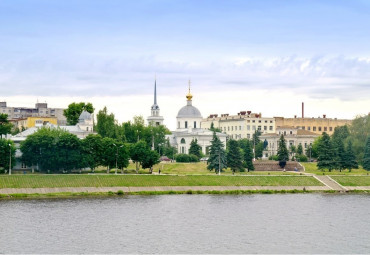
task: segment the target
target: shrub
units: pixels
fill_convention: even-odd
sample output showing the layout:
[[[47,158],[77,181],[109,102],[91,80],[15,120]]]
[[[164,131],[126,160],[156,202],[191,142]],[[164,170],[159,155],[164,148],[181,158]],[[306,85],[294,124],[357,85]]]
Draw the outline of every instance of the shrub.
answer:
[[[118,190],[117,193],[117,195],[124,195],[124,192],[122,190]]]
[[[177,162],[199,162],[199,158],[195,155],[191,154],[177,154],[175,157]]]
[[[297,155],[296,157],[299,162],[307,162],[308,160],[307,156],[303,155]]]
[[[269,161],[270,160],[278,161],[278,156],[277,155],[273,155],[269,157]]]

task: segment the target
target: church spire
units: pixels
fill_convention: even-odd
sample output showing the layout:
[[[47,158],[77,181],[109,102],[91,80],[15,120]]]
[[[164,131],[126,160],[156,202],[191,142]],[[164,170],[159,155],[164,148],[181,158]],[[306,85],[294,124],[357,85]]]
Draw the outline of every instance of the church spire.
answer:
[[[158,104],[157,103],[157,99],[156,86],[156,77],[155,79],[154,93],[154,105]]]
[[[191,101],[192,97],[193,97],[190,91],[191,87],[191,82],[189,78],[188,92],[188,94],[186,96],[187,100],[190,101]]]

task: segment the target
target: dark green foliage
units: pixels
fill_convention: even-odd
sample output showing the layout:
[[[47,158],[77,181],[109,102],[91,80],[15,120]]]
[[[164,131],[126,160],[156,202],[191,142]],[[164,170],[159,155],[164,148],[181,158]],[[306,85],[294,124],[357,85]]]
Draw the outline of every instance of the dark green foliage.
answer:
[[[219,133],[223,132],[218,128],[215,128],[214,125],[214,123],[212,122],[209,130],[215,132],[221,132]]]
[[[370,136],[368,136],[367,139],[364,152],[363,164],[363,168],[368,171],[370,171]]]
[[[307,162],[308,160],[307,156],[306,156],[302,154],[298,155],[297,154],[296,159],[300,162]]]
[[[354,119],[350,127],[350,136],[349,138],[352,142],[354,152],[356,156],[357,161],[361,163],[362,164],[363,163],[365,148],[366,140],[369,135],[370,137],[370,114],[363,116],[359,116]]]
[[[10,134],[13,126],[8,120],[8,115],[6,114],[0,113],[0,139],[1,139],[3,135]]]
[[[345,156],[346,158],[346,152],[344,146],[343,140],[338,139],[334,142],[333,140],[333,143],[335,147],[334,151],[335,153],[335,159],[333,163],[335,168],[335,169],[339,169],[341,172],[346,166],[346,161]]]
[[[339,126],[335,127],[334,132],[332,136],[332,138],[333,140],[338,139],[344,141],[350,134],[349,129],[347,125],[343,125],[345,126]]]
[[[252,137],[253,144],[256,145],[261,142],[259,138],[261,134],[261,132],[257,130],[256,130]]]
[[[248,170],[249,171],[247,172],[252,171],[255,169],[253,163],[253,159],[254,155],[253,154],[253,150],[252,143],[247,139],[242,139],[240,140],[239,141],[239,145],[243,151],[243,158],[244,168],[245,166]]]
[[[150,150],[148,151],[147,151],[143,158],[142,163],[141,161],[142,168],[147,169],[145,168],[150,168],[154,165],[159,163],[159,155],[156,151]]]
[[[331,141],[329,135],[325,132],[324,132],[320,141],[318,145],[318,161],[317,165],[318,169],[327,169],[330,171],[334,169],[336,165],[334,161],[335,157],[335,152]]]
[[[15,163],[15,153],[16,149],[14,144],[13,141],[4,139],[0,139],[0,171],[3,172],[9,169],[10,158],[11,156],[11,167],[14,167]],[[10,143],[10,147],[9,145]]]
[[[174,157],[177,152],[177,148],[171,146],[168,137],[167,139],[164,146],[163,147],[163,155],[164,155],[171,159],[174,159]]]
[[[84,156],[84,162],[85,160],[87,166],[91,168],[90,169],[94,170],[97,166],[102,165],[102,158],[104,151],[102,140],[102,136],[98,135],[91,134],[81,141],[82,143],[82,149]]]
[[[234,174],[236,171],[240,171],[242,172],[244,171],[243,162],[243,157],[239,146],[237,141],[233,139],[230,139],[228,143],[227,161],[227,165],[233,172]]]
[[[67,119],[68,126],[69,125],[76,125],[78,122],[79,117],[84,110],[90,113],[93,113],[94,111],[93,105],[90,103],[83,103],[85,102],[75,103],[76,102],[69,104],[67,109],[64,110],[64,115]]]
[[[195,155],[191,154],[177,154],[176,156],[175,154],[176,162],[188,163],[186,162],[199,162],[199,158]]]
[[[356,160],[356,157],[353,150],[352,144],[353,143],[349,140],[346,151],[345,152],[344,160],[343,164],[344,164],[343,168],[345,168],[349,170],[350,171],[353,169],[358,169],[358,164]]]
[[[97,124],[95,128],[95,129],[98,133],[100,135],[103,137],[116,138],[116,131],[115,118],[113,113],[109,114],[106,107],[104,107],[103,110],[100,110],[97,115]]]
[[[284,136],[285,135],[281,135],[278,144],[278,149],[277,154],[279,162],[280,161],[285,161],[289,160],[289,153],[287,148],[286,143]]]
[[[197,143],[197,139],[193,139],[191,143],[190,142],[189,154],[195,155],[196,156],[200,159],[202,156],[202,147]]]
[[[80,140],[74,135],[64,130],[60,129],[41,128],[33,134],[28,136],[26,140],[21,143],[20,149],[22,153],[22,160],[26,165],[31,166],[38,165],[39,170],[46,171],[57,172],[62,170],[65,171],[69,171],[73,169],[83,168],[87,166],[87,163],[84,159],[81,140]]]
[[[226,157],[226,153],[224,149],[224,145],[221,141],[217,136],[215,132],[213,134],[213,138],[211,142],[210,152],[210,156],[209,156],[207,169],[211,171],[211,170],[215,170],[217,172],[221,171],[226,168],[227,168]]]
[[[258,158],[262,158],[263,154],[264,147],[264,143],[263,142],[259,142],[259,143],[255,145],[255,157]]]
[[[302,155],[303,153],[303,149],[302,144],[299,144],[297,147],[297,153],[298,155]]]

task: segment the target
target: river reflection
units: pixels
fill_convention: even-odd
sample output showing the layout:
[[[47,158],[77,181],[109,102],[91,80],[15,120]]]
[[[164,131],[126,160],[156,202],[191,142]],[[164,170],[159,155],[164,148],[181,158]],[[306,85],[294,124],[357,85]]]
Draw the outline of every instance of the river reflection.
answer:
[[[257,195],[171,195],[149,196],[132,196],[108,198],[28,200],[0,201],[0,253],[368,253],[370,249],[369,237],[370,233],[370,195],[308,194],[284,194],[264,195]]]

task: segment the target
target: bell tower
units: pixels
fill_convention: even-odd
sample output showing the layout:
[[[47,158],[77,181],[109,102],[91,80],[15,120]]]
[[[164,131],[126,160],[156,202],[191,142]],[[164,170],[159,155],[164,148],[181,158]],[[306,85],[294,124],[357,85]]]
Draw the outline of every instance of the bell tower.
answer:
[[[156,84],[156,80],[155,78],[154,91],[154,103],[151,107],[151,116],[147,117],[148,125],[156,126],[163,125],[163,120],[165,119],[161,116],[160,115],[160,109],[157,103],[157,97]]]

